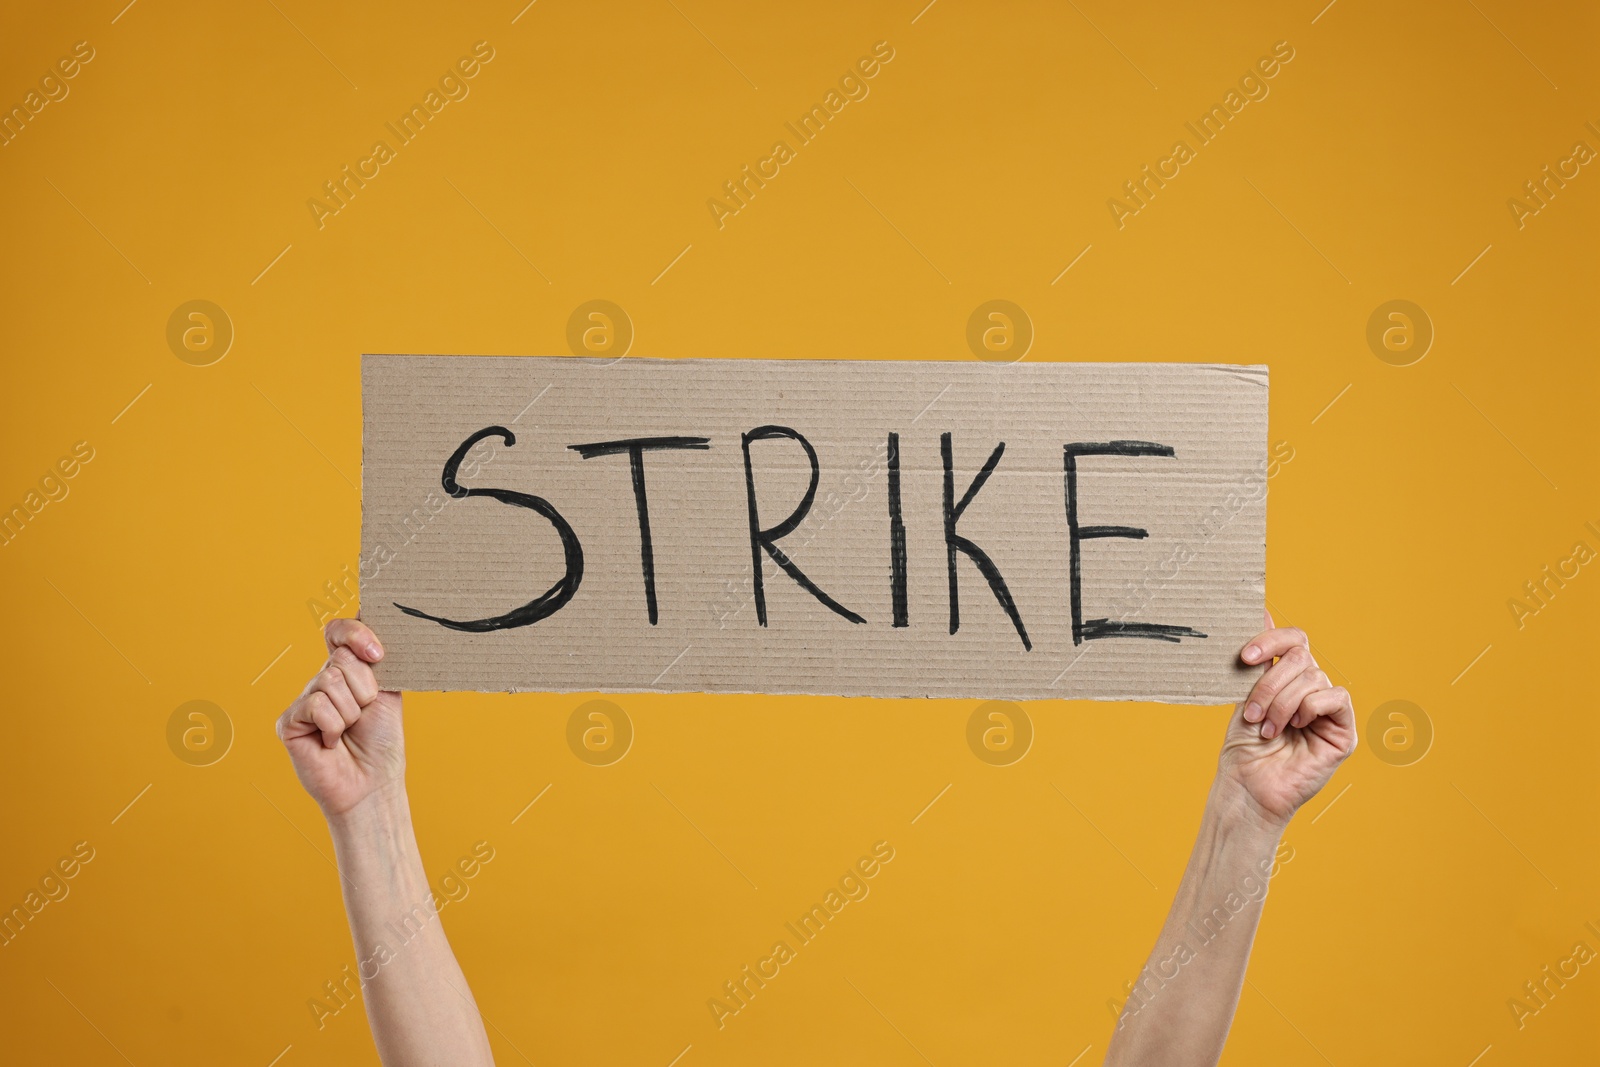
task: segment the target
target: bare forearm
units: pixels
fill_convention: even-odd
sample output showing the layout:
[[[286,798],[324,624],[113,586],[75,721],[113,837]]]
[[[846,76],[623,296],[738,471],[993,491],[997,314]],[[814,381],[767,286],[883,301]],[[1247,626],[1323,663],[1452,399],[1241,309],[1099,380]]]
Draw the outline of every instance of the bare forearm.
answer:
[[[1254,813],[1235,787],[1221,780],[1212,788],[1194,849],[1159,939],[1128,996],[1105,1062],[1109,1065],[1159,1064],[1168,1067],[1215,1064],[1219,1060],[1237,1004],[1283,827]]]
[[[382,1062],[388,1067],[419,1067],[423,1065],[493,1065],[480,1014],[443,931],[421,861],[404,793],[380,800],[376,795],[351,813],[330,820],[368,1018]]]

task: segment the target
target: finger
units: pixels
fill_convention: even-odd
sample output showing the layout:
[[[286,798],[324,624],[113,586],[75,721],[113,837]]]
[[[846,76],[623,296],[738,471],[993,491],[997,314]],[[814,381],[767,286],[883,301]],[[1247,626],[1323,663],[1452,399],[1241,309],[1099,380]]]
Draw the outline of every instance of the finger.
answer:
[[[325,641],[330,655],[337,647],[346,647],[359,657],[369,663],[377,662],[383,655],[383,649],[373,632],[363,623],[356,619],[341,618],[331,621],[324,630]]]
[[[1291,718],[1297,714],[1303,699],[1317,690],[1326,686],[1326,678],[1319,670],[1309,669],[1296,676],[1278,695],[1269,706],[1261,728],[1261,737],[1270,739],[1281,733]]]
[[[1287,725],[1298,728],[1303,727],[1313,720],[1316,716],[1306,704],[1310,696],[1319,691],[1324,691],[1332,688],[1332,684],[1325,672],[1317,669],[1307,673],[1316,681],[1311,690],[1301,695],[1300,701],[1294,706]]]
[[[340,672],[359,705],[364,708],[375,699],[379,690],[374,673],[370,665],[360,659],[347,648],[342,646],[333,650],[329,660],[329,667],[336,669]]]
[[[1243,714],[1245,721],[1254,723],[1263,721],[1267,709],[1280,692],[1299,674],[1316,665],[1308,649],[1301,644],[1287,649],[1277,663],[1268,668],[1252,689],[1245,703]]]
[[[285,742],[315,731],[315,726],[297,717],[301,701],[297,699],[293,704],[281,714],[275,724],[275,731],[280,740]]]
[[[1264,608],[1264,617],[1265,629],[1270,630],[1275,628],[1275,624],[1272,616],[1270,612]]]
[[[332,666],[328,666],[314,677],[309,688],[309,692],[320,692],[327,696],[345,726],[351,725],[360,718],[361,708],[340,670]]]
[[[1245,663],[1252,664],[1264,663],[1275,657],[1281,656],[1295,646],[1309,646],[1309,640],[1304,631],[1294,627],[1270,628],[1253,637],[1241,654],[1241,658]]]
[[[334,748],[344,729],[344,722],[325,692],[313,691],[296,700],[280,722],[280,733],[285,740],[319,731],[324,748]]]
[[[1317,691],[1306,697],[1301,706],[1301,714],[1310,716],[1306,721],[1307,726],[1319,719],[1326,719],[1347,736],[1347,744],[1342,747],[1346,755],[1355,748],[1355,720],[1351,695],[1344,687],[1340,686]]]

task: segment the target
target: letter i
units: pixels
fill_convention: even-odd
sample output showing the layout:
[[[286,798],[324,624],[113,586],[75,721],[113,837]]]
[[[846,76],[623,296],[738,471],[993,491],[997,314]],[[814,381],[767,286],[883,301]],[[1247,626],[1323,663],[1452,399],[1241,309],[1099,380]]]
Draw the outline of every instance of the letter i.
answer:
[[[887,439],[887,460],[890,532],[891,582],[893,609],[893,628],[908,627],[906,535],[902,511],[898,433],[890,432]]]

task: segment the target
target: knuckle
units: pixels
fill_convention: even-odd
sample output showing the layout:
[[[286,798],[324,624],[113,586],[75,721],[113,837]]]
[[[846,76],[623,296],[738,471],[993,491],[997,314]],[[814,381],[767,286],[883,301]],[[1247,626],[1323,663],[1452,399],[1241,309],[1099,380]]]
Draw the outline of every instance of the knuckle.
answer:
[[[1304,630],[1298,627],[1289,627],[1287,630],[1289,636],[1297,647],[1309,647],[1309,636]]]
[[[325,628],[325,641],[330,650],[336,650],[358,642],[362,632],[366,628],[355,618],[339,618],[330,621]]]
[[[1302,675],[1309,667],[1313,666],[1308,653],[1299,645],[1285,653],[1280,660],[1280,664],[1283,668],[1284,681],[1285,685],[1291,680]]]
[[[340,648],[341,655],[338,660],[338,664],[347,681],[353,683],[359,682],[365,684],[370,688],[375,686],[375,676],[371,666],[354,653],[346,649]]]
[[[1291,678],[1286,677],[1266,678],[1260,684],[1256,696],[1259,702],[1265,703],[1271,701],[1280,694]]]

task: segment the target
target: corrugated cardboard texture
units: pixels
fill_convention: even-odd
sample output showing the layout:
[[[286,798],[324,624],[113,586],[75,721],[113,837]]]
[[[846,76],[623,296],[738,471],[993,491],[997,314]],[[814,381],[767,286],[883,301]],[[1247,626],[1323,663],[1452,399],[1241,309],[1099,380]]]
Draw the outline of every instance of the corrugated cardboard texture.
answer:
[[[386,644],[381,684],[407,690],[688,691],[1028,699],[1081,698],[1223,703],[1246,691],[1238,650],[1263,624],[1268,370],[1262,366],[1174,364],[1033,364],[462,357],[367,355],[363,361],[364,436],[361,613]],[[809,510],[775,547],[838,608],[824,604],[759,547],[766,625],[760,624],[752,550],[750,485],[761,530],[779,527],[804,499],[813,474],[804,446],[792,437],[757,434],[745,447],[742,435],[773,425],[796,431],[817,453],[816,491]],[[705,438],[642,453],[657,619],[650,623],[633,457],[625,449],[588,457],[572,446],[644,438]],[[1074,642],[1066,445],[1146,442],[1074,458],[1081,610]],[[469,624],[564,600],[559,609],[531,624],[464,632],[420,615]],[[890,434],[895,434],[904,554],[903,583],[892,560]],[[569,524],[583,561],[575,591],[558,527],[527,498],[538,498]],[[968,547],[990,559],[1013,603],[1014,620]],[[958,547],[947,545],[944,434],[949,434],[950,490]],[[447,459],[483,430],[456,470],[456,496],[441,484]],[[964,511],[959,503],[1002,441],[1005,449]],[[954,554],[960,627],[951,633],[950,556]],[[1128,633],[1159,626],[1164,639]]]

